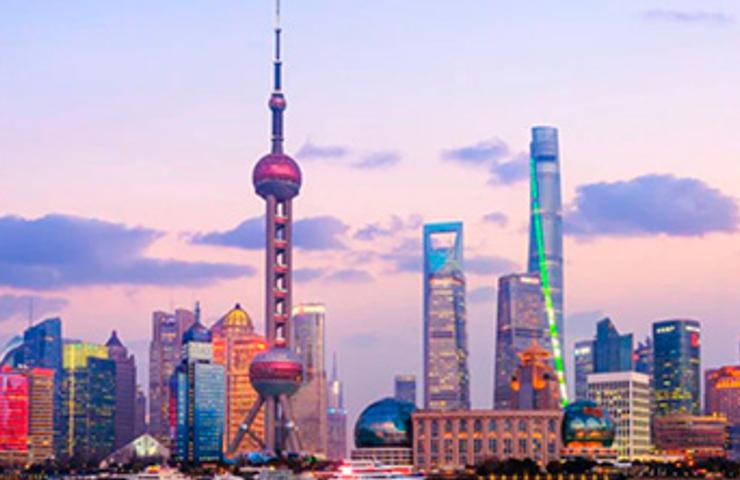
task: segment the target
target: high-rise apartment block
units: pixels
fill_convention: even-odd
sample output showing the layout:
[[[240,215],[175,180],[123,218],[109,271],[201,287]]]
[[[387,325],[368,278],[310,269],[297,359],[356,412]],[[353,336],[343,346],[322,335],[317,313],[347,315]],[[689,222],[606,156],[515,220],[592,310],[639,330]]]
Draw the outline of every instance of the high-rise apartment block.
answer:
[[[660,416],[675,413],[698,415],[700,411],[700,385],[701,381],[700,358],[700,325],[698,321],[690,320],[669,320],[653,323],[654,360],[653,391],[655,402],[655,413]]]
[[[466,330],[465,279],[463,265],[463,226],[460,222],[425,224],[423,242],[424,246],[423,301],[424,322],[423,327],[424,363],[424,408],[434,410],[453,410],[470,408],[469,376],[467,362],[468,352]]]

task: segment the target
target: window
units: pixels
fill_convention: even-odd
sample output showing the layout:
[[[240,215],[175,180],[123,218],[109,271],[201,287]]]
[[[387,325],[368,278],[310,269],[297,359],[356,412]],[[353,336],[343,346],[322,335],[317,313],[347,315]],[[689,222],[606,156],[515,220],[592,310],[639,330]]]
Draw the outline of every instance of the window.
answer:
[[[519,432],[526,432],[527,430],[527,424],[526,420],[522,419],[520,419],[518,423],[518,428]]]
[[[461,419],[459,423],[459,431],[462,432],[467,432],[467,425],[468,427],[467,420],[465,419]]]
[[[482,431],[482,421],[479,419],[475,419],[474,424],[474,432],[478,433]]]
[[[488,430],[491,432],[495,432],[497,429],[497,423],[495,419],[490,419],[488,425]]]
[[[504,423],[504,430],[507,432],[511,432],[513,427],[513,423],[511,419],[507,418]]]
[[[439,434],[439,426],[437,420],[432,420],[431,427],[431,434],[432,438],[436,438]]]
[[[548,445],[548,454],[551,455],[555,455],[556,451],[556,446],[555,442],[550,441]]]
[[[445,421],[445,433],[451,433],[452,431],[452,421],[448,419],[448,420]]]
[[[527,451],[527,440],[525,439],[519,439],[518,444],[518,450],[519,454],[526,455]]]
[[[504,455],[511,455],[513,452],[513,443],[511,438],[507,438],[505,439],[504,440]]]
[[[422,435],[425,433],[425,421],[422,420],[417,423],[418,429],[418,433]]]
[[[497,453],[497,439],[495,438],[489,438],[488,442],[488,446],[489,454],[494,455]]]
[[[550,419],[549,421],[548,419],[548,431],[551,433],[555,433],[556,431],[556,422],[554,419]]]
[[[474,439],[473,444],[474,452],[476,455],[480,453],[481,452],[483,447],[483,443],[481,439]]]

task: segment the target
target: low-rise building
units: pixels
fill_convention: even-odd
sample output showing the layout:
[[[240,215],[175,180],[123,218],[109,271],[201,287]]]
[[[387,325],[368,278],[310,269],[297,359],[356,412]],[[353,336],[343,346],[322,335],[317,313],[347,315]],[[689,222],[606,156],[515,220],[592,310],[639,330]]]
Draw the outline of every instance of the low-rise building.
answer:
[[[667,416],[655,418],[654,423],[655,446],[658,454],[681,455],[686,458],[698,459],[702,458],[723,457],[727,455],[726,448],[728,437],[728,423],[726,417],[720,415],[712,416],[697,416],[681,414],[673,414]]]

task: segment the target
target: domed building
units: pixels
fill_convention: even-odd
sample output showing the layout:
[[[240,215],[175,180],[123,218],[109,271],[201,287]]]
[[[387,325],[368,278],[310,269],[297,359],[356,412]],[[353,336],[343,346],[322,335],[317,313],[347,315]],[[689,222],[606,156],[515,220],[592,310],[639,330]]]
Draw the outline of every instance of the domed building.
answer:
[[[611,448],[615,437],[615,427],[611,418],[606,410],[598,406],[595,402],[587,400],[581,400],[569,404],[565,409],[561,429],[562,440],[564,448],[564,457],[586,457],[602,459],[616,458],[616,451]]]
[[[414,404],[388,397],[375,402],[363,410],[355,425],[354,436],[356,448],[352,451],[351,456],[353,460],[371,460],[387,465],[412,465],[412,415],[416,408]]]
[[[238,432],[241,424],[254,403],[258,401],[258,395],[249,378],[249,368],[255,356],[268,348],[265,339],[255,333],[252,318],[238,303],[221,317],[211,328],[213,351],[213,363],[224,366],[226,378],[225,422],[223,448],[226,450]],[[247,434],[233,453],[237,455],[260,449],[260,446]],[[251,431],[261,439],[264,434],[264,413],[262,409],[253,422]]]

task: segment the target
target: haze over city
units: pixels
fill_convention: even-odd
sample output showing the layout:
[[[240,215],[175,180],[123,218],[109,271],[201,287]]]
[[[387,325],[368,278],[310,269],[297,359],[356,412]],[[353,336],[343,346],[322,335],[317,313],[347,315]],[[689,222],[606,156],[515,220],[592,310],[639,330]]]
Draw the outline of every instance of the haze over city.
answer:
[[[528,147],[532,125],[554,125],[559,129],[565,224],[565,323],[568,342],[593,335],[595,321],[607,315],[640,340],[657,319],[690,318],[702,321],[702,367],[737,363],[740,266],[740,184],[737,86],[740,82],[738,5],[732,1],[560,2],[343,1],[290,2],[285,22],[286,149],[300,162],[305,180],[295,207],[294,302],[326,303],[327,353],[336,351],[352,421],[365,405],[391,391],[394,373],[421,373],[422,277],[421,227],[424,222],[464,221],[472,404],[490,407],[497,276],[526,270],[529,213]],[[254,193],[250,172],[268,147],[266,95],[270,87],[270,2],[28,2],[10,1],[0,16],[1,99],[0,118],[0,342],[27,326],[31,296],[35,321],[57,313],[64,319],[64,336],[104,343],[113,328],[138,357],[141,383],[145,386],[152,311],[202,304],[205,325],[210,325],[239,302],[262,332],[264,328],[264,204]]]

